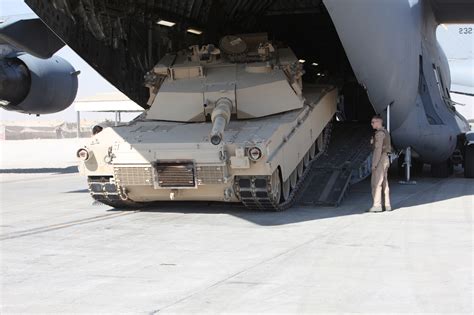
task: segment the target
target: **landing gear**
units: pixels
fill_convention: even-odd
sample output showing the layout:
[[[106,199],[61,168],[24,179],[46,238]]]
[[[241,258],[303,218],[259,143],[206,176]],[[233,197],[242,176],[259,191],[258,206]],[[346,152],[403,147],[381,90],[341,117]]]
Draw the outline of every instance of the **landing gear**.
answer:
[[[448,160],[435,164],[431,164],[431,173],[432,177],[439,178],[446,178],[452,175],[454,171],[453,165],[452,161],[449,159]]]
[[[402,165],[400,166],[405,168],[405,180],[398,183],[402,184],[412,184],[410,185],[416,184],[416,181],[412,181],[411,179],[411,175],[412,161],[411,147],[407,147],[405,150],[404,158],[402,164],[399,160],[399,166],[400,164]]]
[[[423,172],[424,163],[420,160],[418,159],[412,158],[411,173],[412,176],[421,176]],[[398,163],[398,176],[402,178],[406,178],[406,172],[404,164],[405,164],[405,154],[401,154],[397,159]]]
[[[474,178],[474,145],[468,145],[470,146],[466,146],[465,150],[464,161],[464,176],[467,178]]]

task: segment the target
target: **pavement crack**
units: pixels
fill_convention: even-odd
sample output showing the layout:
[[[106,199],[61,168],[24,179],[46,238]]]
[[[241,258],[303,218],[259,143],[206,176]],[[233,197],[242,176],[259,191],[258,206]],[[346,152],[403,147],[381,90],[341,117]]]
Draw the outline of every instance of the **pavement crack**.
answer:
[[[163,310],[178,304],[195,296],[205,291],[213,288],[225,282],[246,272],[264,264],[286,255],[299,249],[317,240],[321,239],[326,238],[335,233],[333,230],[332,232],[326,233],[322,235],[321,234],[306,241],[274,255],[258,262],[245,268],[222,279],[204,288],[202,288],[182,298],[163,307],[157,311],[150,312],[150,314],[155,314]],[[352,220],[351,222],[341,227],[338,231],[346,228],[354,223]],[[331,226],[326,229],[331,230],[335,227]]]
[[[25,230],[0,235],[0,241],[19,238],[22,237],[39,234],[57,230],[71,227],[111,219],[123,216],[128,215],[134,214],[141,211],[124,211],[124,212],[108,214],[103,215],[99,216],[62,223],[56,224]]]
[[[399,201],[394,205],[396,209],[401,207],[403,203],[404,203],[415,197],[420,198],[418,197],[424,194],[424,193],[432,190],[432,188],[433,188],[444,182],[444,180],[442,179],[440,179],[430,185],[424,189],[420,190],[422,191],[417,191],[413,193]]]

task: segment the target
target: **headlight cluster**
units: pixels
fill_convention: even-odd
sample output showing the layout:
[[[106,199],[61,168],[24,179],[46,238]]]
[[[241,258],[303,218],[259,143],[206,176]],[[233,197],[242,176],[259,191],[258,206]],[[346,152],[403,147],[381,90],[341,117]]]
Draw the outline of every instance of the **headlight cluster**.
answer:
[[[248,156],[251,161],[258,161],[263,155],[261,149],[257,147],[252,147],[248,149]]]
[[[79,159],[83,161],[87,161],[89,159],[90,155],[88,150],[84,148],[82,148],[77,151],[76,155]]]

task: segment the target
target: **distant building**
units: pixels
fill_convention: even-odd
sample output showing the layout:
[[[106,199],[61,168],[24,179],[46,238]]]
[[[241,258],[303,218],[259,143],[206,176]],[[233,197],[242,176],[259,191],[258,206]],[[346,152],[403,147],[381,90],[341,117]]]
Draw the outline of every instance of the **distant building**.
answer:
[[[125,95],[119,92],[112,92],[110,93],[100,93],[93,96],[81,99],[75,101],[74,104],[75,109],[78,114],[78,119],[80,119],[80,112],[104,112],[115,113],[115,125],[119,124],[122,120],[121,113],[138,113],[143,111],[144,109],[131,100]]]

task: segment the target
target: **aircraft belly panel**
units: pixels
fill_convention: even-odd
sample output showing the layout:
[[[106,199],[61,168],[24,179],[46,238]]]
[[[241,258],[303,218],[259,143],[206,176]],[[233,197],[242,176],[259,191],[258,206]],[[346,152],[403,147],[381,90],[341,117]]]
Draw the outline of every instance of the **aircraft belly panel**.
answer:
[[[361,1],[347,10],[347,1],[341,0],[323,0],[333,21],[351,65],[360,84],[366,88],[371,102],[377,112],[382,113],[390,102],[394,102],[393,110],[398,114],[393,116],[392,124],[395,128],[403,122],[408,112],[405,107],[413,106],[417,94],[418,70],[417,62],[420,51],[420,20],[421,10],[418,4],[410,5],[410,1],[387,1],[371,0]]]

